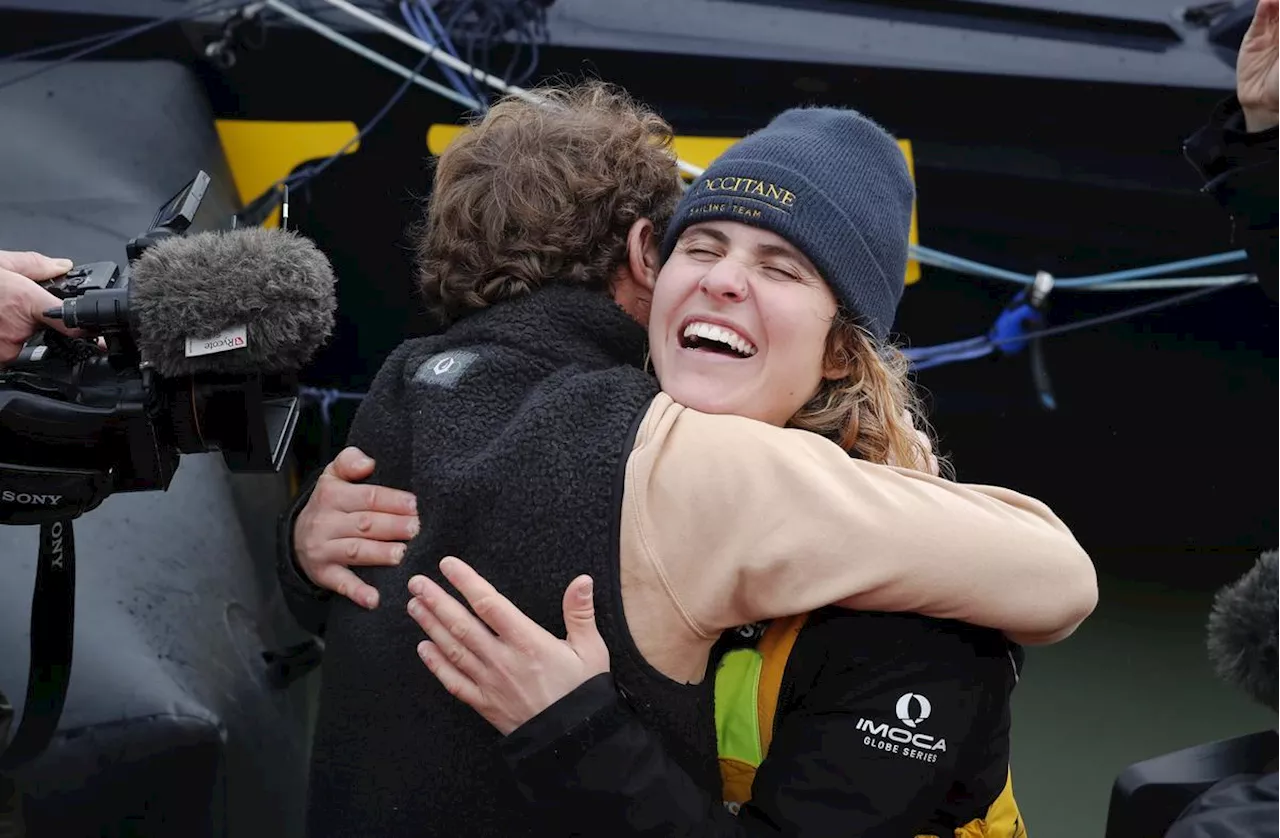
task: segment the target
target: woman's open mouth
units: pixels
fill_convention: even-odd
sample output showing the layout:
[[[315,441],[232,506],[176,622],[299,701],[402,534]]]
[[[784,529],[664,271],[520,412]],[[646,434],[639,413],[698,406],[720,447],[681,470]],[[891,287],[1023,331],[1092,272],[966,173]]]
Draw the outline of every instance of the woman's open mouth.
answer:
[[[686,323],[680,336],[680,347],[687,349],[739,358],[748,358],[756,354],[757,350],[756,346],[744,336],[730,327],[701,320],[693,319]]]

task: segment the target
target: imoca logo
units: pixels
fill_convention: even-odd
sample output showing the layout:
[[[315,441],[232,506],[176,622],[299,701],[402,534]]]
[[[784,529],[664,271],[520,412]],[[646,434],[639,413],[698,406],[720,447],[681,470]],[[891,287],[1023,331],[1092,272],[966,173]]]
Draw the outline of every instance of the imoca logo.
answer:
[[[918,732],[917,727],[930,717],[932,710],[931,703],[923,695],[909,692],[900,696],[895,705],[895,714],[902,727],[892,727],[889,723],[860,718],[855,727],[868,735],[864,738],[864,745],[882,751],[929,763],[938,762],[937,752],[947,752],[946,739]]]
[[[918,694],[908,693],[901,696],[896,705],[896,714],[898,718],[906,727],[914,729],[921,723],[928,719],[931,714],[931,704],[925,696]]]

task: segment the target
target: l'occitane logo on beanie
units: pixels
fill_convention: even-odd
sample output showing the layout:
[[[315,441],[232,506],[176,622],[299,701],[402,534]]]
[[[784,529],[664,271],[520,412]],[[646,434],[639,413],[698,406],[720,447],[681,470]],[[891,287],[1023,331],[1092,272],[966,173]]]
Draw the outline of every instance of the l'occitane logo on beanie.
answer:
[[[739,222],[769,230],[789,241],[810,259],[846,311],[855,317],[878,341],[886,338],[903,291],[915,194],[907,163],[896,140],[877,124],[854,110],[835,108],[797,108],[783,112],[766,127],[743,138],[715,160],[681,199],[663,237],[661,257],[668,258],[683,230],[691,224],[718,221]]]
[[[790,213],[797,200],[797,194],[790,189],[765,179],[739,176],[703,177],[698,185],[698,190],[709,193],[725,193],[726,197],[747,202],[757,202],[765,208]],[[701,212],[712,212],[717,211],[708,206]],[[698,208],[689,214],[698,214]]]

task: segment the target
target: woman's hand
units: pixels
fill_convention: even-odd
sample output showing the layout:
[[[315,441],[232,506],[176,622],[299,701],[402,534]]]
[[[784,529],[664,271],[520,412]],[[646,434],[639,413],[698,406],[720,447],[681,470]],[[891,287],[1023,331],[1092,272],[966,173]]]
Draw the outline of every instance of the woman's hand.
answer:
[[[1243,39],[1237,59],[1237,97],[1242,107],[1248,132],[1258,132],[1274,127],[1280,119],[1280,99],[1277,55],[1278,5],[1277,0],[1259,0],[1252,23]]]
[[[430,671],[452,695],[468,704],[505,736],[594,676],[609,671],[609,653],[595,625],[591,577],[579,576],[570,583],[562,599],[567,638],[561,641],[530,619],[474,570],[457,558],[447,557],[439,563],[444,576],[463,594],[475,614],[426,576],[414,576],[408,584],[412,596],[407,611],[431,639],[420,642],[417,652]]]

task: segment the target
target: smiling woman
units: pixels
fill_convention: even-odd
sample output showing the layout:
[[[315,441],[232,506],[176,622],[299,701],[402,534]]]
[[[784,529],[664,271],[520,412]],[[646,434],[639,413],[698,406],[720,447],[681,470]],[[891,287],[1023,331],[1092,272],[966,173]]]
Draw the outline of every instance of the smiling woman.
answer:
[[[822,109],[798,109],[784,113],[763,130],[728,151],[691,187],[665,234],[662,253],[667,258],[656,284],[649,330],[653,365],[665,391],[680,403],[708,413],[735,414],[818,433],[865,460],[894,464],[934,462],[927,427],[923,435],[913,423],[924,423],[919,396],[907,377],[908,362],[886,339],[900,295],[912,221],[914,191],[907,163],[893,140],[867,117]],[[708,341],[718,341],[730,351],[717,351]]]
[[[711,657],[724,810],[705,802],[678,767],[666,762],[658,736],[613,704],[610,649],[594,623],[592,578],[579,575],[564,592],[565,641],[557,640],[457,558],[446,558],[439,569],[473,606],[474,616],[437,583],[420,574],[411,579],[409,612],[428,635],[418,652],[435,678],[504,734],[503,749],[526,796],[547,811],[558,808],[599,834],[832,835],[945,835],[1014,838],[1025,834],[1009,780],[1008,703],[1021,653],[998,632],[931,617],[804,607],[788,596],[791,616],[745,625],[723,637]],[[938,473],[928,437],[913,428],[914,395],[902,357],[884,342],[900,295],[912,201],[911,183],[893,140],[873,122],[850,110],[790,110],[722,156],[681,200],[667,228],[649,310],[649,353],[663,392],[656,405],[680,405],[685,417],[720,413],[800,442],[820,441],[784,426],[817,432],[859,459]],[[705,590],[707,602],[741,601],[753,595],[713,579],[718,552],[767,516],[744,515],[740,499],[762,491],[752,480],[779,480],[778,466],[727,443],[753,477],[719,462],[724,479],[715,489],[723,508],[698,525],[679,520],[689,504],[648,488],[624,491],[621,541],[639,529],[648,566],[659,568],[653,588]],[[673,595],[666,618],[626,600],[622,603],[639,652],[658,671],[677,681],[702,681],[716,632],[735,623],[699,618],[698,594]],[[813,576],[795,564],[805,558],[790,551],[775,574],[732,573],[750,588],[793,593],[806,582],[831,583],[834,574]],[[642,422],[626,473],[643,487],[647,460],[669,420],[660,415]],[[784,514],[729,551],[756,554],[800,522]],[[688,625],[699,640],[688,647],[644,639],[640,631],[662,622]],[[830,533],[845,562],[876,547],[844,530]],[[791,484],[792,499],[829,484],[817,474],[803,486]],[[696,555],[684,568],[661,559],[676,552]],[[769,617],[734,614],[741,623]],[[725,528],[709,539],[712,519]],[[655,527],[633,523],[652,514]]]
[[[823,379],[840,377],[842,370],[824,365],[824,342],[838,311],[836,298],[807,258],[774,232],[737,222],[713,221],[691,225],[681,234],[656,283],[649,329],[652,362],[665,391],[679,403],[709,413],[742,415],[782,427],[816,394]]]

